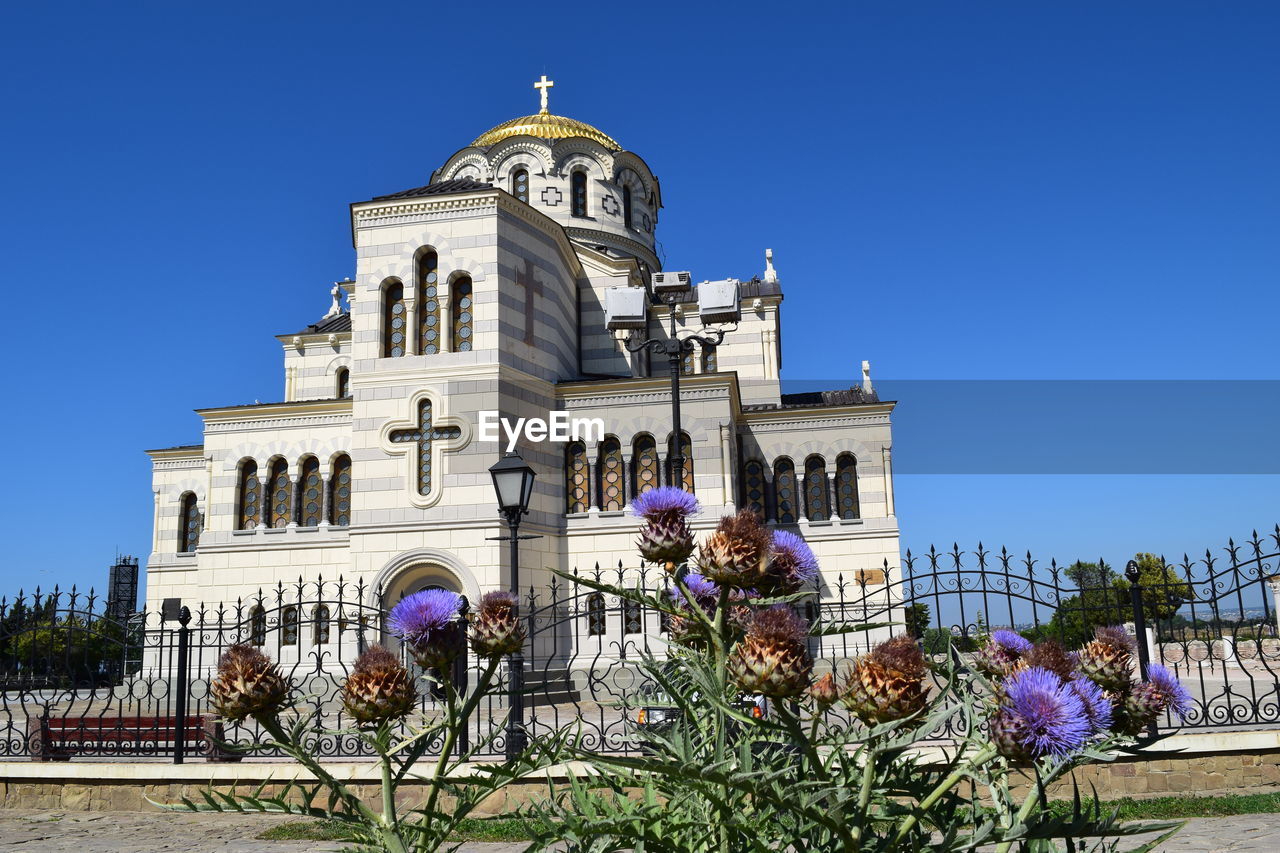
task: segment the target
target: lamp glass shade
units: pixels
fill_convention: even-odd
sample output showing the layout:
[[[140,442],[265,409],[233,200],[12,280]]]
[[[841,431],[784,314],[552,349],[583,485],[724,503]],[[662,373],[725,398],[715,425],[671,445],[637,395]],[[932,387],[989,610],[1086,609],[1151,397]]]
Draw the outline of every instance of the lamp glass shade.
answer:
[[[524,511],[528,508],[536,472],[516,453],[512,453],[505,456],[489,469],[493,482],[499,506],[503,511]]]

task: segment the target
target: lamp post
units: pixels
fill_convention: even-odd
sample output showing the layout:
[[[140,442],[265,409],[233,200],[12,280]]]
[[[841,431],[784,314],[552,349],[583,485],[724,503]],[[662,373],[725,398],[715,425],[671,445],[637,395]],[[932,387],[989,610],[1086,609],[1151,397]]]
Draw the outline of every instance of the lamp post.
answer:
[[[669,307],[669,326],[668,337],[664,339],[652,338],[641,341],[628,342],[626,346],[629,352],[638,352],[647,348],[658,354],[665,354],[668,358],[671,381],[671,398],[674,447],[669,457],[668,485],[675,485],[674,480],[679,477],[683,487],[684,461],[679,391],[681,367],[684,356],[693,352],[695,343],[702,347],[714,347],[720,344],[729,330],[723,329],[704,330],[704,334],[692,333],[682,338],[678,337],[676,326],[676,310],[679,300],[679,292],[668,292],[666,302]]]
[[[500,513],[508,524],[509,536],[493,538],[499,541],[510,541],[510,590],[515,597],[518,617],[520,596],[519,573],[519,540],[539,537],[529,535],[521,536],[518,531],[522,517],[527,513],[536,472],[515,451],[505,455],[489,469],[497,498]],[[528,743],[524,727],[523,676],[523,650],[512,653],[509,662],[508,693],[509,697],[509,713],[506,731],[506,757],[514,760],[525,748]]]

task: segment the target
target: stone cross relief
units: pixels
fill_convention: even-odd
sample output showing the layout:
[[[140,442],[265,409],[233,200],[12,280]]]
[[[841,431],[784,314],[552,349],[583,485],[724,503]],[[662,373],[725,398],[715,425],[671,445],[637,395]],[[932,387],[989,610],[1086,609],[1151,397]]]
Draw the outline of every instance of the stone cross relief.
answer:
[[[532,262],[526,258],[524,262],[524,270],[516,272],[515,283],[523,287],[525,292],[525,302],[524,307],[525,323],[524,342],[531,345],[534,340],[534,299],[535,295],[541,296],[545,294],[543,284],[534,278],[534,268]]]
[[[559,189],[552,187],[548,187],[542,190],[541,198],[545,206],[557,206],[562,198],[562,194]]]
[[[432,444],[434,440],[450,440],[458,438],[462,431],[457,427],[432,427],[432,405],[430,400],[422,400],[419,405],[419,422],[417,428],[391,431],[389,438],[393,443],[415,443],[417,447],[417,474],[418,492],[424,496],[430,493],[432,486]]]

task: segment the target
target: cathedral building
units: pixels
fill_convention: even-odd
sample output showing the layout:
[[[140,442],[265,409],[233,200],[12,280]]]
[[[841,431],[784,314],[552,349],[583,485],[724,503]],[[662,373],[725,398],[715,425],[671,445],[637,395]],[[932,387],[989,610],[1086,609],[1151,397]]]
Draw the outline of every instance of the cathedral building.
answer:
[[[525,592],[548,585],[552,571],[639,565],[631,499],[660,484],[673,482],[695,492],[704,508],[694,532],[706,533],[722,515],[747,506],[807,539],[822,563],[824,597],[830,597],[838,575],[876,585],[900,558],[890,459],[892,403],[877,399],[864,361],[860,383],[836,391],[781,393],[783,288],[769,252],[760,276],[715,281],[716,292],[732,294],[734,322],[713,324],[703,314],[709,285],[693,285],[671,302],[654,288],[664,267],[655,244],[663,193],[647,162],[590,124],[549,113],[544,77],[541,112],[494,126],[444,161],[425,184],[349,205],[356,277],[335,284],[329,311],[319,318],[281,318],[283,359],[281,401],[202,408],[203,443],[151,451],[155,508],[152,549],[146,565],[146,607],[156,611],[167,598],[214,606],[252,600],[260,591],[304,581],[363,581],[368,606],[389,605],[407,593],[438,585],[476,598],[511,581],[489,469],[507,447],[507,433],[487,434],[483,418],[601,420],[602,427],[562,441],[519,441],[517,449],[538,475],[523,531],[540,536],[522,543],[520,576]],[[628,343],[666,336],[672,312],[680,335],[711,325],[728,330],[719,345],[697,348],[681,365],[682,436],[673,436],[667,359],[632,350]],[[683,441],[683,471],[665,465]],[[632,306],[629,322],[618,323],[616,305]],[[626,628],[591,625],[592,633]]]

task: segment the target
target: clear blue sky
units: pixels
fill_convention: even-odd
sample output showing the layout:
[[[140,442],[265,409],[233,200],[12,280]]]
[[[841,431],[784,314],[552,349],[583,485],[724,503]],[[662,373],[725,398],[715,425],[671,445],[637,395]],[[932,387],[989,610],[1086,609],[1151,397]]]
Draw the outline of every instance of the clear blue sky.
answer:
[[[1280,239],[1280,6],[1270,2],[989,3],[665,4],[548,7],[525,4],[10,3],[0,35],[0,182],[10,379],[3,428],[8,542],[2,587],[101,582],[116,549],[146,555],[152,514],[146,448],[200,440],[195,407],[281,398],[281,355],[274,334],[296,330],[325,312],[329,283],[354,272],[346,204],[426,182],[433,168],[487,127],[537,108],[532,81],[544,71],[556,80],[552,110],[594,123],[644,157],[663,181],[661,239],[668,265],[708,278],[758,273],[771,246],[785,287],[785,374],[791,378],[852,382],[866,357],[880,380],[1173,380],[1144,417],[1168,424],[1193,411],[1209,425],[1179,446],[1189,460],[1232,438],[1213,429],[1257,414],[1206,392],[1180,392],[1182,380],[1278,380]],[[1067,474],[1050,466],[1027,473],[940,473],[919,459],[937,458],[956,425],[991,416],[1018,430],[1018,407],[942,406],[904,392],[898,414],[899,508],[906,546],[982,540],[1061,559],[1203,548],[1280,520],[1280,478],[1272,461],[1254,475],[1171,461],[1166,474]],[[1110,418],[1088,395],[1063,395],[1045,446],[1070,442],[1074,426]],[[1274,424],[1251,435],[1274,462]]]

